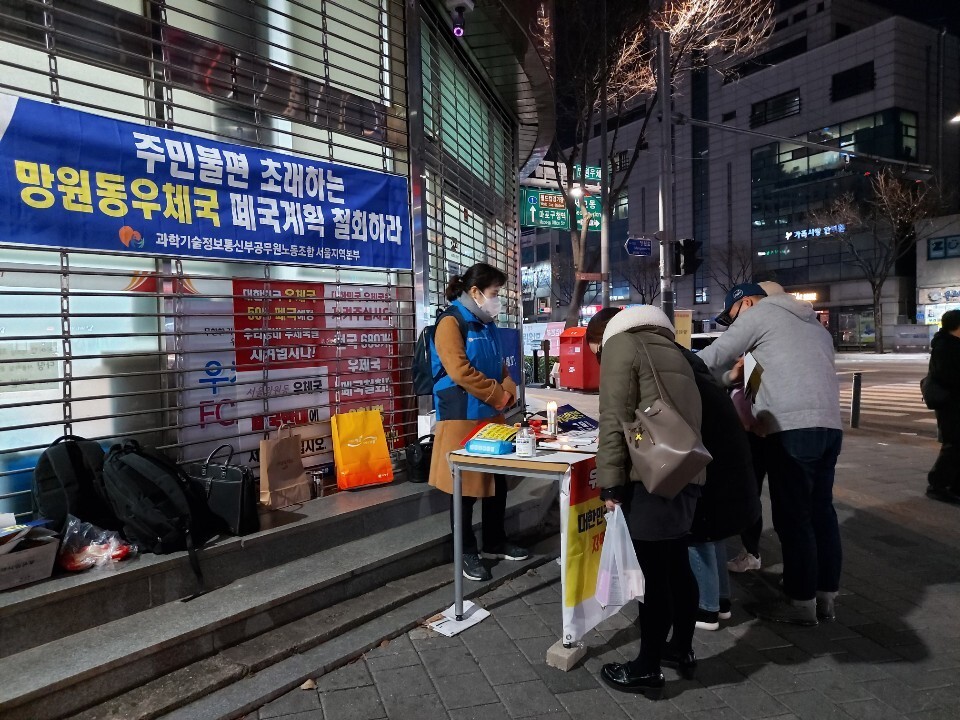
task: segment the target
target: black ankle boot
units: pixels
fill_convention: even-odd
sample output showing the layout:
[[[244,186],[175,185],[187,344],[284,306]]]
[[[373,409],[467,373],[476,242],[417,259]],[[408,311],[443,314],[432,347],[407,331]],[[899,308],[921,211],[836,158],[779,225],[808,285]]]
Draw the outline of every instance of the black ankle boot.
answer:
[[[640,674],[635,674],[630,663],[611,663],[603,666],[600,673],[601,679],[612,688],[622,691],[641,694],[652,700],[659,700],[662,696],[665,683],[664,676],[659,672]]]
[[[691,681],[694,678],[697,666],[697,657],[692,649],[685,653],[678,651],[669,645],[664,647],[661,662],[665,666],[677,669],[681,677]]]

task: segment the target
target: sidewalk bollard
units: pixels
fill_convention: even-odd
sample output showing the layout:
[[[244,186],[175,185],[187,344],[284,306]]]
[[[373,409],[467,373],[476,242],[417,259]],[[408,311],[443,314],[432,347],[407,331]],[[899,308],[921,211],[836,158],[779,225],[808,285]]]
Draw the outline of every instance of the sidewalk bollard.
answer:
[[[532,368],[533,376],[532,380],[534,384],[539,384],[539,355],[538,350],[534,349],[532,352]]]
[[[850,428],[859,428],[862,384],[862,372],[853,372],[853,384],[851,398]]]

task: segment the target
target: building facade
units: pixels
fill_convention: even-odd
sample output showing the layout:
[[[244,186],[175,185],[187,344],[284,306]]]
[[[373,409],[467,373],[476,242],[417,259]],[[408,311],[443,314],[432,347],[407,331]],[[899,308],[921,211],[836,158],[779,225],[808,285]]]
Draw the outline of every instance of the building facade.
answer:
[[[724,126],[712,129],[679,123],[673,132],[675,234],[701,242],[703,263],[695,275],[676,280],[676,307],[693,309],[696,329],[707,330],[721,307],[726,288],[746,279],[773,279],[812,303],[840,348],[872,348],[875,336],[870,288],[841,241],[847,229],[835,223],[817,226],[810,217],[846,191],[862,192],[879,165],[849,160],[843,151],[867,153],[896,161],[914,177],[930,179],[921,166],[932,167],[933,176],[945,189],[956,188],[960,166],[960,126],[947,122],[960,108],[960,45],[956,36],[896,15],[861,0],[781,0],[766,52],[740,63],[732,77],[708,70],[675,79],[674,113]],[[627,219],[611,227],[611,292],[622,303],[648,301],[656,290],[654,261],[629,259],[621,248],[628,235],[651,235],[658,230],[658,134],[654,118],[646,142],[648,146],[629,177],[626,196],[617,211]],[[917,314],[915,266],[912,253],[898,263],[883,292],[884,326],[914,322]],[[614,158],[634,147],[641,123],[622,126]],[[830,145],[824,152],[798,145],[791,139]],[[596,157],[598,141],[592,142],[587,157]]]
[[[0,509],[27,510],[30,472],[41,450],[60,435],[73,434],[104,441],[133,437],[183,460],[198,458],[225,442],[256,468],[258,441],[283,422],[299,426],[305,466],[330,468],[330,415],[358,408],[381,408],[391,446],[397,450],[417,428],[418,405],[411,392],[410,361],[418,331],[432,319],[449,274],[483,260],[508,272],[503,327],[519,327],[517,180],[536,166],[552,139],[554,123],[550,1],[477,0],[460,39],[451,32],[451,11],[442,0],[357,0],[306,4],[295,0],[55,0],[9,0],[0,9],[0,160],[4,161],[0,228]]]

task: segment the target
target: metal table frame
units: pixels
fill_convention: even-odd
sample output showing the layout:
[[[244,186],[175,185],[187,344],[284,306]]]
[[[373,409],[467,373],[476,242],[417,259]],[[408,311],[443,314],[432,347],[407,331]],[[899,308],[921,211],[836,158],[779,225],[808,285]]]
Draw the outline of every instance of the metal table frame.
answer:
[[[470,471],[560,481],[574,463],[585,459],[595,453],[563,451],[551,451],[538,456],[539,459],[519,458],[514,454],[498,456],[486,456],[469,454],[462,450],[449,452],[447,458],[453,477],[453,514],[455,618],[459,621],[463,619],[463,583],[462,562],[463,558],[462,471]]]

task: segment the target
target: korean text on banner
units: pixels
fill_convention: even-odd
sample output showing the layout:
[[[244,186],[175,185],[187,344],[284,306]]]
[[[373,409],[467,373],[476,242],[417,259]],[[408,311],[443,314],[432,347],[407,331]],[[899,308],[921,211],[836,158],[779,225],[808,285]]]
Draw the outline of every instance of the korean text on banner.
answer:
[[[560,495],[561,509],[561,562],[563,642],[569,644],[578,641],[590,630],[607,618],[619,611],[618,607],[602,607],[595,597],[605,528],[605,507],[600,498],[600,489],[595,483],[596,469],[595,458],[588,457],[572,466],[562,482]]]
[[[245,146],[230,144],[157,127],[136,124],[0,93],[0,235],[6,243],[216,259],[402,269],[412,267],[407,182],[403,177]]]
[[[392,482],[394,478],[391,459],[387,445],[380,411],[363,410],[335,415],[332,419],[332,432],[338,488],[344,490],[365,486]]]

